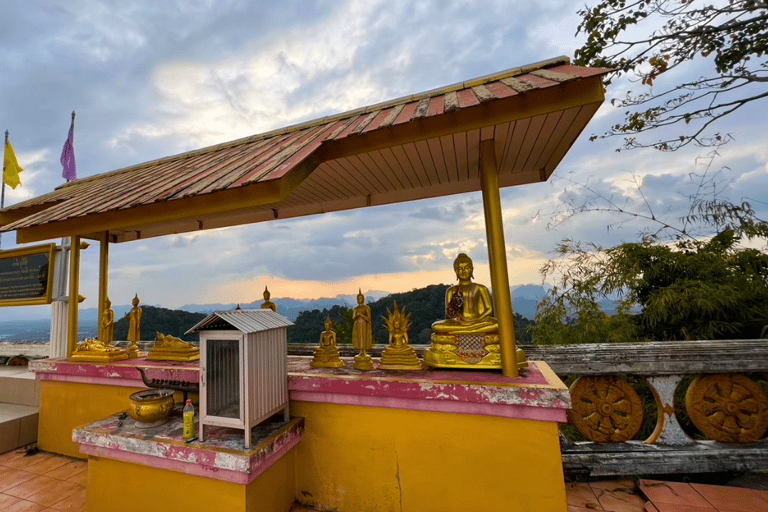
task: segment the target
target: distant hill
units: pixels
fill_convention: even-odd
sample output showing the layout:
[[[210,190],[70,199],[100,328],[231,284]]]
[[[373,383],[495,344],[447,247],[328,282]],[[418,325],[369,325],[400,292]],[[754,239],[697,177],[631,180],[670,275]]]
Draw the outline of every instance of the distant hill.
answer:
[[[277,305],[279,313],[294,322],[301,312],[306,311],[330,309],[335,306],[353,307],[356,303],[356,293],[349,295],[338,295],[333,298],[305,299],[283,298],[274,298],[270,299]],[[209,314],[218,311],[232,310],[236,308],[237,303],[225,304],[188,304],[181,306],[179,310]],[[371,290],[364,293],[367,301],[380,298],[389,294],[389,292]],[[239,305],[244,309],[259,309],[264,300],[258,300],[251,303],[244,303]]]
[[[383,319],[392,308],[394,303],[411,315],[411,327],[409,331],[409,342],[416,344],[425,344],[430,342],[432,322],[445,318],[445,294],[449,285],[440,284],[401,293],[391,294],[374,301],[368,301],[371,312],[374,343],[384,344],[389,342]],[[350,343],[352,339],[347,339],[351,332],[347,323],[351,321],[351,308],[345,306],[335,305],[330,308],[303,311],[295,320],[295,325],[288,329],[289,343],[317,343],[326,317],[331,316],[339,343]],[[515,312],[515,326],[516,336],[520,343],[530,343],[530,336],[525,328],[533,322]]]

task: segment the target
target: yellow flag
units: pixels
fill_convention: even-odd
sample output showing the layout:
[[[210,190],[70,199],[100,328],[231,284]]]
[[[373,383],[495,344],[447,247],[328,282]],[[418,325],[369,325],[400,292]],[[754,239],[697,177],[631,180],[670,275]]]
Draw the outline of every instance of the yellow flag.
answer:
[[[19,165],[17,161],[12,147],[10,142],[6,142],[3,169],[3,182],[14,189],[20,184],[19,174],[24,170]]]

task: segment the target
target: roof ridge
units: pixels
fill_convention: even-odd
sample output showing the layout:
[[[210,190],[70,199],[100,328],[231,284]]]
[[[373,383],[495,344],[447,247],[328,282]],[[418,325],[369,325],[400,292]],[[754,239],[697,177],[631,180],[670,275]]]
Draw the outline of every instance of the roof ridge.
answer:
[[[268,132],[260,133],[214,145],[156,159],[126,167],[97,174],[57,186],[54,190],[63,190],[70,187],[75,187],[103,177],[110,174],[115,175],[175,160],[189,158],[207,153],[254,142],[286,133],[308,128],[375,111],[441,94],[503,79],[511,76],[515,76],[550,67],[570,63],[570,58],[565,55],[522,66],[518,66],[445,86],[397,98],[320,118],[275,129]]]

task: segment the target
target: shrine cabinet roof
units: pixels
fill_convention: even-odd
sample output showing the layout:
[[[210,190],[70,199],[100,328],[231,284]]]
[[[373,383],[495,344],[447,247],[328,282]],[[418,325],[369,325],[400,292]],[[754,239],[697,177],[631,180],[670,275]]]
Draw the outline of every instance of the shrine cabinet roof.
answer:
[[[188,330],[186,334],[207,330],[231,329],[232,327],[244,333],[249,334],[274,329],[287,327],[293,325],[291,321],[279,314],[269,309],[257,309],[253,310],[245,309],[238,309],[231,311],[222,311],[213,313]]]
[[[24,243],[75,235],[96,239],[105,230],[115,242],[399,202],[479,190],[478,160],[480,140],[494,139],[501,187],[547,180],[605,98],[600,77],[610,70],[573,66],[567,57],[559,57],[274,131],[69,182],[51,192],[0,210],[1,231],[17,231],[17,242]]]

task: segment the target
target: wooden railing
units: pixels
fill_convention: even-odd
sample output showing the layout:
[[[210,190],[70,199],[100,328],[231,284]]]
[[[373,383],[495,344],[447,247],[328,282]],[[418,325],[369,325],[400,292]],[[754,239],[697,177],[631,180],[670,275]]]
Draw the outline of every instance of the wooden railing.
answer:
[[[729,340],[725,341],[653,342],[630,344],[597,344],[558,346],[523,346],[530,360],[544,360],[571,388],[573,408],[569,414],[570,423],[562,429],[561,442],[564,470],[569,478],[576,479],[594,476],[740,471],[768,469],[768,441],[764,438],[768,425],[768,401],[759,381],[768,376],[768,340]],[[314,346],[291,344],[288,352],[294,355],[312,355]],[[356,355],[351,347],[339,346],[342,357]],[[379,355],[384,345],[374,346],[373,355]],[[427,346],[415,345],[420,355]]]

